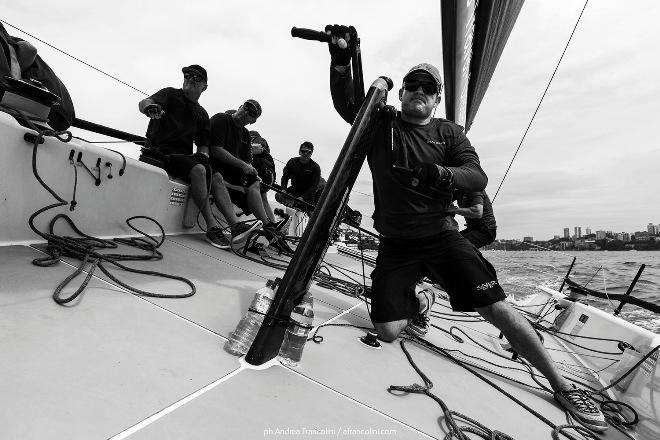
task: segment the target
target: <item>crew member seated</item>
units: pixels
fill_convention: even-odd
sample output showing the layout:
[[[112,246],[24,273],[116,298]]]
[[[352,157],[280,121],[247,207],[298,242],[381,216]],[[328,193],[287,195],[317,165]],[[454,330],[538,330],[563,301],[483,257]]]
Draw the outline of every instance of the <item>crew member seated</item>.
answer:
[[[206,111],[198,102],[201,95],[207,88],[207,71],[199,65],[192,65],[183,68],[183,85],[181,89],[168,87],[161,90],[139,102],[139,111],[150,119],[146,135],[147,140],[139,160],[164,168],[169,175],[189,183],[192,199],[201,212],[207,227],[206,238],[213,246],[223,249],[230,249],[231,241],[223,234],[223,229],[213,215],[209,201],[208,187],[210,186],[216,204],[230,226],[232,242],[243,242],[251,230],[258,226],[246,224],[238,221],[221,175],[217,173],[212,173],[209,163],[208,141],[210,132],[209,116]],[[193,154],[193,141],[197,146],[197,152]]]
[[[311,158],[315,146],[310,141],[304,141],[299,148],[299,157],[295,157],[290,159],[285,166],[281,180],[281,187],[292,196],[287,196],[279,193],[275,195],[276,200],[286,206],[301,210],[308,211],[308,206],[303,204],[296,204],[295,199],[302,200],[307,203],[315,206],[318,201],[325,186],[325,181],[321,176],[320,166]],[[288,186],[289,180],[291,181],[291,186]]]
[[[247,214],[253,214],[263,226],[264,232],[271,241],[278,233],[277,222],[273,213],[271,219],[265,209],[260,187],[260,179],[256,170],[252,164],[252,155],[250,135],[245,126],[254,123],[262,115],[262,109],[259,103],[253,99],[249,99],[236,110],[238,111],[219,113],[213,116],[210,121],[211,127],[211,135],[210,139],[213,169],[219,171],[224,177],[228,185],[231,201]],[[292,251],[288,247],[287,252]]]

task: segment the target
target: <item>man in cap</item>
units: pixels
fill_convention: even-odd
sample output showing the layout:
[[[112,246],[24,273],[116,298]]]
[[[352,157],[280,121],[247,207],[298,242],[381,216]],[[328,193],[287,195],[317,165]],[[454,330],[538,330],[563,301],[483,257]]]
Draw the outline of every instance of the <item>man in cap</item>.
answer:
[[[308,203],[315,205],[323,189],[325,181],[322,182],[320,166],[311,157],[314,150],[314,145],[310,141],[305,141],[300,145],[299,152],[299,156],[291,158],[285,165],[281,179],[281,186],[287,193]],[[282,194],[278,193],[275,197],[277,201],[287,206],[294,204],[293,199]],[[292,185],[288,186],[290,180]]]
[[[231,227],[231,235],[234,241],[244,240],[253,227],[238,221],[232,207],[228,192],[220,175],[212,174],[209,164],[208,140],[210,131],[209,117],[206,111],[198,102],[201,95],[207,88],[207,71],[197,64],[182,68],[184,79],[182,89],[168,87],[139,102],[139,111],[151,119],[146,132],[147,141],[139,159],[165,169],[169,175],[189,183],[193,201],[200,210],[206,222],[207,228],[206,238],[214,246],[225,249],[230,247],[230,243],[211,211],[207,189],[209,185],[216,204]],[[197,146],[197,152],[193,154],[193,141]]]
[[[262,114],[262,107],[255,99],[248,99],[234,112],[227,112],[215,114],[210,120],[211,131],[210,142],[213,169],[218,171],[229,185],[229,192],[232,202],[247,214],[253,214],[259,220],[258,224],[263,226],[264,230],[276,231],[275,218],[269,218],[262,199],[260,181],[257,170],[252,166],[252,142],[246,126],[255,122]]]
[[[421,63],[411,68],[404,77],[398,95],[402,107],[393,119],[383,118],[375,129],[374,139],[367,158],[372,175],[375,202],[374,227],[381,235],[377,263],[372,278],[371,317],[380,339],[393,342],[402,331],[422,337],[427,331],[434,294],[426,289],[415,295],[415,281],[425,275],[445,285],[453,310],[476,311],[501,331],[518,353],[524,357],[546,377],[553,389],[555,398],[580,422],[592,429],[600,431],[607,429],[603,414],[585,392],[570,385],[557,369],[529,322],[504,300],[506,296],[497,279],[495,269],[468,240],[459,233],[457,223],[447,210],[453,199],[453,191],[477,192],[485,190],[487,178],[480,166],[478,155],[463,132],[463,128],[450,121],[432,116],[441,99],[442,81],[438,69],[431,64]],[[340,37],[349,42],[351,37],[347,26],[329,25],[325,30],[331,37],[329,48],[331,56],[330,77],[331,94],[335,108],[345,121],[352,124],[358,111],[349,101],[352,88],[349,51],[338,44]],[[393,165],[413,171],[401,173]]]

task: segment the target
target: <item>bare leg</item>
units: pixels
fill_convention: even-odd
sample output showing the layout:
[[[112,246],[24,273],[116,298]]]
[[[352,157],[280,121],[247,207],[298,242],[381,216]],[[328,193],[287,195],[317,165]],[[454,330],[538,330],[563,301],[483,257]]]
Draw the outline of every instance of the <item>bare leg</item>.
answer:
[[[569,384],[561,375],[554,365],[554,363],[529,322],[506,301],[500,301],[489,306],[475,309],[481,316],[500,330],[518,353],[525,358],[546,377],[554,391],[562,390],[570,388]]]
[[[265,193],[261,193],[261,196],[264,209],[266,214],[268,218],[271,222],[277,222],[277,220],[271,206],[270,205],[268,201],[267,194]]]
[[[204,166],[199,164],[192,168],[189,175],[191,183],[190,188],[193,201],[200,210],[206,223],[208,229],[219,226],[212,214],[207,189],[206,170]]]
[[[230,226],[235,224],[239,221],[234,211],[230,196],[225,185],[224,180],[221,174],[217,172],[213,174],[212,190],[216,205]]]
[[[386,342],[391,342],[395,340],[399,335],[409,324],[409,320],[406,319],[383,323],[373,323],[377,333],[378,333],[378,338]]]
[[[247,203],[249,208],[257,219],[261,220],[264,225],[268,224],[270,221],[266,214],[260,192],[260,186],[258,181],[245,188],[247,199]]]

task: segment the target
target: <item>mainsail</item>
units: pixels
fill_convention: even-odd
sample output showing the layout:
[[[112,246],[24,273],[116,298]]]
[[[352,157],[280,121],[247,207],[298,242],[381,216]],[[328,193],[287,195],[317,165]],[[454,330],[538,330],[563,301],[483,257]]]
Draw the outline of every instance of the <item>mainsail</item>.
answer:
[[[466,132],[470,129],[503,50],[523,4],[524,0],[444,0],[441,2],[442,26],[443,61],[445,82],[445,97],[446,117],[464,127]]]

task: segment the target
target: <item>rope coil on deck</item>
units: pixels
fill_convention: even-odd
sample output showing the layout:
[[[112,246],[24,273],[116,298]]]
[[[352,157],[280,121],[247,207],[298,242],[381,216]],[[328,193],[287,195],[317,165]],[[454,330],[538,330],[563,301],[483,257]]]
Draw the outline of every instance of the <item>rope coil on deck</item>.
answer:
[[[53,300],[58,304],[63,305],[76,299],[84,290],[92,278],[97,267],[114,282],[131,292],[144,296],[164,298],[184,298],[194,295],[196,290],[194,284],[186,278],[154,271],[139,270],[123,265],[118,261],[162,259],[162,254],[156,250],[164,241],[164,230],[155,220],[145,216],[135,216],[126,220],[129,227],[144,236],[151,241],[139,238],[106,240],[87,235],[78,229],[71,218],[64,214],[58,214],[51,219],[48,232],[42,232],[35,226],[34,221],[37,216],[51,209],[69,204],[43,181],[37,170],[37,155],[39,146],[47,136],[56,138],[63,142],[69,142],[73,136],[67,131],[55,131],[38,127],[21,111],[10,109],[12,114],[38,133],[33,140],[32,163],[32,171],[39,184],[55,198],[57,202],[37,210],[29,217],[28,224],[32,230],[47,241],[46,252],[49,256],[34,259],[32,263],[40,267],[51,266],[58,263],[62,257],[72,257],[81,261],[77,269],[58,285],[53,294]],[[113,275],[104,267],[103,262],[107,262],[129,272],[168,278],[180,281],[190,285],[191,291],[183,294],[167,295],[141,290],[126,284]],[[130,222],[138,218],[148,219],[156,223],[161,232],[161,239],[157,240],[133,226]],[[103,254],[96,251],[100,249],[117,248],[117,242],[151,252],[150,255]],[[88,264],[90,265],[85,279],[73,294],[62,298],[61,292],[70,282],[84,271]],[[63,219],[79,237],[60,236],[54,233],[54,225],[59,219]]]

